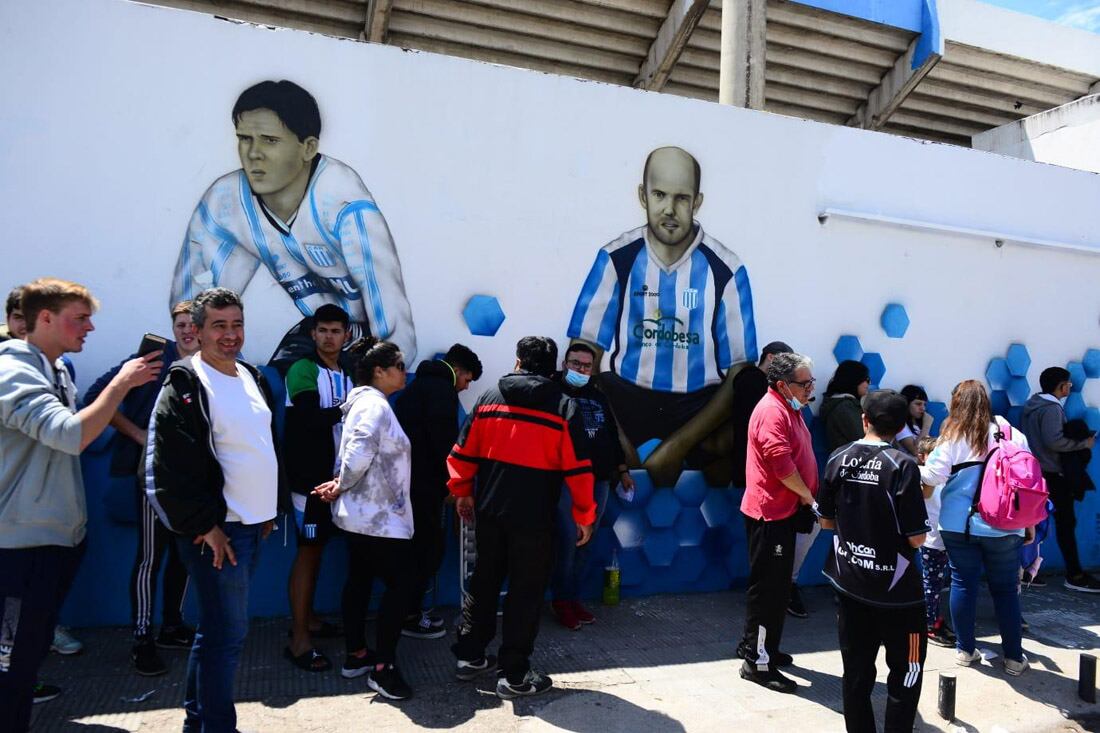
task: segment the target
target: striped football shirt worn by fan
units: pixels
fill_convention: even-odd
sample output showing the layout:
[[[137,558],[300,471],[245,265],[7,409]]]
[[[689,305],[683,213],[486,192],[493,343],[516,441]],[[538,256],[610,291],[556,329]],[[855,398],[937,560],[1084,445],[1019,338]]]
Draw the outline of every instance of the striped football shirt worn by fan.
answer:
[[[710,236],[696,223],[694,240],[679,260],[667,267],[655,255],[648,242],[647,225],[627,232],[600,250],[579,294],[566,335],[592,342],[610,354],[611,370],[636,386],[664,392],[687,393],[720,383],[732,364],[758,359],[751,290],[747,270],[736,255]]]
[[[371,335],[395,342],[411,364],[416,354],[415,333],[396,248],[382,213],[357,173],[351,167],[331,157],[318,154],[304,198],[297,212],[284,223],[251,190],[246,174],[240,169],[218,178],[204,194],[192,215],[175,269],[169,302],[191,299],[204,289],[220,286],[242,293],[262,263],[304,316],[311,316],[322,304],[335,304],[347,312],[355,324],[368,324]]]

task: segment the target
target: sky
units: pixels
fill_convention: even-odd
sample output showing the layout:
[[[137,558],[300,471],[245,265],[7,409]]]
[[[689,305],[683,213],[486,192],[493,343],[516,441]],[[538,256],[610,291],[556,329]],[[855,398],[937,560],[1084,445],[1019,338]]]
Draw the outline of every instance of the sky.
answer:
[[[1040,17],[1070,26],[1100,34],[1100,0],[981,0],[987,3],[1008,9]]]

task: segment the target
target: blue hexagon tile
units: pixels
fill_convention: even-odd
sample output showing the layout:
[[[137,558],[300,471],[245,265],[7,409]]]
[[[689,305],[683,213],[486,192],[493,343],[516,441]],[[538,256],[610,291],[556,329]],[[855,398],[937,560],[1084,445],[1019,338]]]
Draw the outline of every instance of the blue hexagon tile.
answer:
[[[870,374],[871,388],[876,390],[882,382],[886,372],[886,367],[881,354],[874,352],[868,352],[863,354],[861,361],[868,369]]]
[[[1010,403],[1008,395],[1005,390],[992,390],[989,394],[992,411],[995,415],[1005,415],[1010,407]]]
[[[1100,433],[1100,408],[1094,407],[1087,407],[1084,415],[1084,419],[1090,430]]]
[[[1011,379],[1006,391],[1010,404],[1014,406],[1023,406],[1027,401],[1030,395],[1030,390],[1028,382],[1025,377],[1015,376]]]
[[[469,300],[463,310],[463,317],[472,335],[483,336],[494,336],[497,332],[505,319],[505,314],[497,298],[489,295],[474,295]]]
[[[1066,401],[1064,407],[1067,419],[1077,419],[1086,417],[1086,406],[1083,398],[1080,392],[1071,392]]]
[[[857,361],[861,360],[864,354],[863,348],[858,338],[853,335],[841,335],[834,348],[833,353],[837,363],[847,360],[852,360]]]
[[[1023,406],[1012,406],[1006,412],[1004,416],[1012,426],[1018,429],[1022,429],[1022,420]]]
[[[651,527],[664,528],[672,527],[680,513],[681,505],[673,491],[665,489],[656,491],[646,506],[645,511]]]
[[[648,573],[648,568],[644,552],[639,548],[621,550],[617,553],[620,569],[622,586],[640,585],[644,582]]]
[[[1009,346],[1005,358],[1007,366],[1012,376],[1026,378],[1031,364],[1031,358],[1025,345],[1016,343]]]
[[[671,565],[676,554],[679,549],[679,543],[675,531],[669,528],[655,529],[648,532],[643,542],[642,549],[646,559],[651,567],[667,567]]]
[[[1081,392],[1084,386],[1087,376],[1083,362],[1068,362],[1066,368],[1070,373],[1070,378],[1072,382],[1072,392]]]
[[[693,584],[699,579],[707,565],[707,558],[701,547],[681,545],[672,562],[671,567],[674,575],[680,583]]]
[[[1006,358],[992,358],[988,364],[985,376],[990,388],[994,390],[1006,390],[1012,377]]]
[[[1092,378],[1100,378],[1100,349],[1090,348],[1086,352],[1082,360],[1082,364],[1087,377]]]
[[[910,324],[910,321],[906,310],[903,305],[896,303],[891,303],[886,306],[881,315],[880,322],[883,329],[888,337],[898,339],[903,338]]]
[[[934,402],[928,402],[926,406],[926,412],[933,417],[933,423],[931,429],[931,435],[935,437],[939,435],[939,431],[945,418],[948,416],[948,408],[947,403],[936,401]]]
[[[646,536],[646,519],[642,510],[637,508],[622,510],[613,525],[613,531],[619,543],[622,548],[633,548],[641,546]]]
[[[681,547],[688,546],[698,546],[702,544],[707,528],[706,523],[699,509],[684,507],[676,520],[675,529]]]
[[[636,447],[640,461],[644,463],[656,448],[660,445],[661,441],[657,438],[653,438]]]
[[[733,515],[734,508],[727,489],[717,489],[710,489],[700,508],[708,527],[718,527],[727,524]]]
[[[673,490],[676,496],[684,507],[699,507],[707,496],[708,487],[702,473],[698,471],[683,471]]]

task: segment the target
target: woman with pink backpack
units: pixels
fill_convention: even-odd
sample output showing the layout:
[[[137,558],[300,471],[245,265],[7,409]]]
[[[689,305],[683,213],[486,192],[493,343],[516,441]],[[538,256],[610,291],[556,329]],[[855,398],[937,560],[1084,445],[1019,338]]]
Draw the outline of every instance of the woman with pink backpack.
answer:
[[[1046,491],[1036,459],[1027,450],[1027,438],[993,413],[985,387],[977,380],[966,380],[953,389],[949,415],[942,428],[939,441],[920,469],[922,482],[927,487],[943,486],[939,527],[951,567],[951,615],[957,639],[956,664],[965,667],[980,659],[975,640],[976,607],[983,566],[1000,630],[1005,671],[1017,677],[1030,666],[1022,649],[1021,612],[1017,589],[1020,546],[1034,539],[1034,524],[1045,511]]]

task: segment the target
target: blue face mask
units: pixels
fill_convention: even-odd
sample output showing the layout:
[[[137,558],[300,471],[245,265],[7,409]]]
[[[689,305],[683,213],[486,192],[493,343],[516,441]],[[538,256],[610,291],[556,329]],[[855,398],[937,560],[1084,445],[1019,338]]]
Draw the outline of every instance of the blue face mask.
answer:
[[[567,369],[564,376],[566,383],[573,387],[580,388],[586,386],[590,379],[589,375],[583,374],[575,371],[571,369]]]

